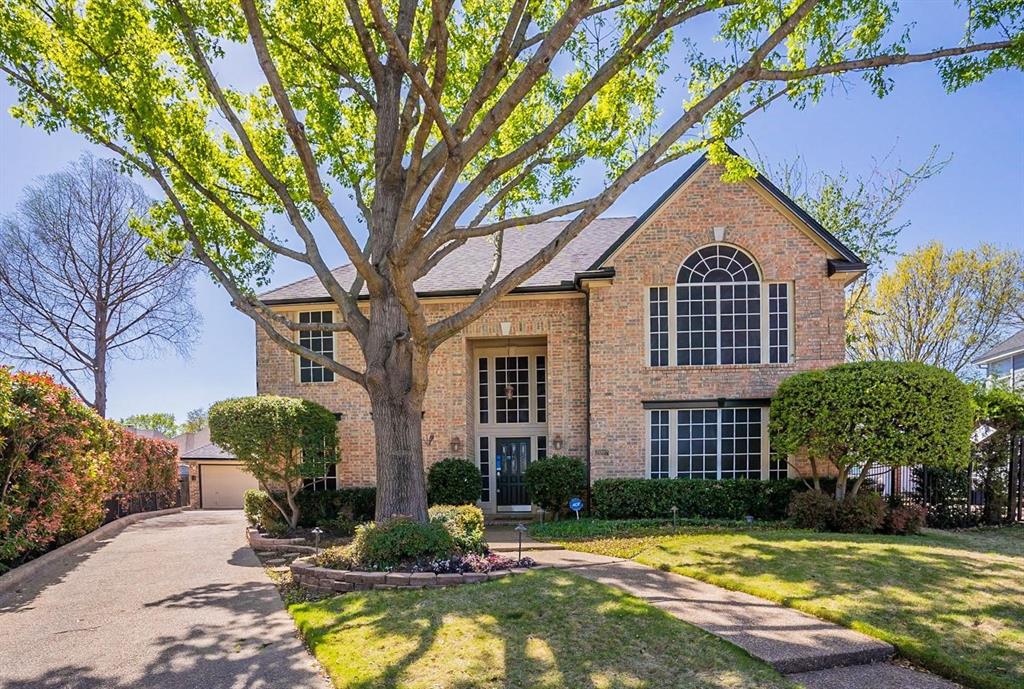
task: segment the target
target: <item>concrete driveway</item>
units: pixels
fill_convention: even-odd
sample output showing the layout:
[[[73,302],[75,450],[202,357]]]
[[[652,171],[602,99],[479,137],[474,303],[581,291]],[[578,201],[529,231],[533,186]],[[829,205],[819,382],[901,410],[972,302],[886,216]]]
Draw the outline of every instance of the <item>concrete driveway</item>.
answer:
[[[29,585],[0,597],[0,689],[293,689],[324,689],[329,686],[297,637],[292,621],[252,550],[245,543],[241,512],[186,512],[147,519],[128,526],[123,532],[51,567]]]

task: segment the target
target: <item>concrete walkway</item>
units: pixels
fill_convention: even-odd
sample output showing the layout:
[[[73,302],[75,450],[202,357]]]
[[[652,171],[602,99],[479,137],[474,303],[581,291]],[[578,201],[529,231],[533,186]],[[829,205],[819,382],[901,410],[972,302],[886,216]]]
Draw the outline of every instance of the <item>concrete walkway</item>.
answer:
[[[300,641],[276,590],[244,538],[244,523],[240,511],[178,513],[137,522],[109,540],[97,542],[87,550],[49,565],[29,584],[0,596],[0,689],[326,689],[329,685]]]
[[[894,648],[889,644],[837,625],[763,599],[725,589],[674,573],[661,571],[627,560],[574,551],[546,549],[523,551],[542,565],[570,569],[577,574],[630,593],[679,618],[733,643],[809,689],[957,689],[957,684],[888,661],[894,656]]]

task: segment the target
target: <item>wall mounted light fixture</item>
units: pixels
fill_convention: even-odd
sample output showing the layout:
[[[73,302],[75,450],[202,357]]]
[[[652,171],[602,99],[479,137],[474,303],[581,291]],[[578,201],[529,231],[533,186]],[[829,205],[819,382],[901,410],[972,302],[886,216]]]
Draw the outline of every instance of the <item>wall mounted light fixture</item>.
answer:
[[[563,444],[563,440],[561,434],[556,433],[553,439],[553,446],[556,451],[562,449]]]
[[[462,452],[462,442],[461,438],[457,436],[452,436],[450,443],[450,449],[453,456],[460,456]]]

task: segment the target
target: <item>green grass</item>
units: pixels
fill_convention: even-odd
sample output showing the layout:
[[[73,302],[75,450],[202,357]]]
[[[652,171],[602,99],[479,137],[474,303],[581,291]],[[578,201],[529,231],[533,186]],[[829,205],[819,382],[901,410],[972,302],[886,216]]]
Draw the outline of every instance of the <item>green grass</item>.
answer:
[[[783,528],[784,522],[759,521],[749,524],[743,520],[733,520],[690,518],[678,518],[674,524],[672,518],[624,519],[620,520],[583,518],[531,524],[529,528],[531,536],[541,540],[552,541],[574,540],[598,538],[649,535],[667,535],[679,533],[691,533],[696,530],[727,529],[732,531],[754,529],[774,529]]]
[[[971,686],[986,689],[1024,688],[1024,526],[956,532],[927,531],[919,536],[843,535],[791,530],[695,531],[673,535],[658,535],[649,529],[638,529],[628,536],[587,540],[565,540],[565,547],[622,557],[776,601],[893,643],[905,657],[933,671]]]
[[[444,589],[352,593],[321,601],[294,603],[288,607],[304,637],[339,689],[528,689],[642,689],[795,688],[793,684],[742,651],[627,594],[563,571],[543,570],[488,583]]]

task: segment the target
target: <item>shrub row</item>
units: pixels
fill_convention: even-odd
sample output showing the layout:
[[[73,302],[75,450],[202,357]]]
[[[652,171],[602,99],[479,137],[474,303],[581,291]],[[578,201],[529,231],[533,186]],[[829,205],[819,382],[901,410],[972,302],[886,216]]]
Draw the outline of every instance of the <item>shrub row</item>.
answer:
[[[109,497],[153,491],[168,501],[177,489],[177,449],[172,443],[136,436],[117,424],[104,420],[77,399],[69,389],[55,383],[49,375],[0,369],[0,474],[5,480],[0,486],[0,572],[26,559],[81,536],[98,527],[104,518],[104,503]]]
[[[316,558],[317,565],[337,569],[387,570],[402,568],[424,571],[434,571],[438,567],[445,572],[455,571],[457,567],[477,567],[482,565],[475,559],[486,553],[483,538],[483,513],[478,507],[471,505],[438,505],[430,508],[430,521],[421,524],[406,517],[396,517],[383,522],[369,522],[356,527],[352,544],[327,549]]]
[[[363,487],[321,491],[300,490],[295,499],[300,508],[300,518],[298,526],[302,528],[320,527],[335,535],[351,535],[356,524],[374,520],[376,493],[375,487]],[[258,526],[271,535],[284,534],[288,529],[280,512],[271,502],[267,493],[261,490],[248,490],[244,495],[243,509],[250,525]],[[284,494],[275,494],[275,499],[286,500]]]
[[[797,479],[764,481],[741,479],[731,480],[644,479],[602,479],[594,482],[592,489],[592,509],[596,517],[606,519],[671,518],[673,507],[677,508],[678,518],[742,519],[749,515],[761,520],[780,520],[786,518],[788,506],[794,493],[805,489],[804,481]]]
[[[789,508],[789,514],[795,526],[820,531],[834,531],[848,533],[867,533],[882,532],[901,535],[918,533],[925,524],[928,510],[919,504],[887,503],[877,492],[863,490],[856,495],[848,495],[841,501],[818,491],[808,491],[794,495]]]

